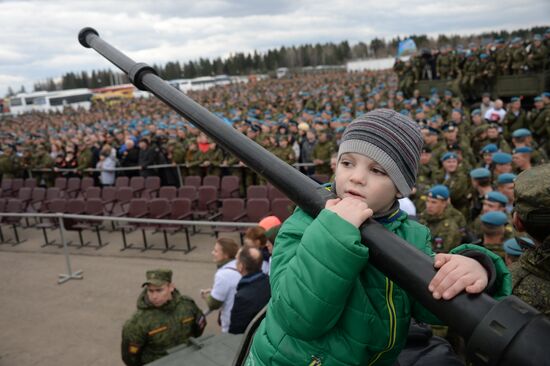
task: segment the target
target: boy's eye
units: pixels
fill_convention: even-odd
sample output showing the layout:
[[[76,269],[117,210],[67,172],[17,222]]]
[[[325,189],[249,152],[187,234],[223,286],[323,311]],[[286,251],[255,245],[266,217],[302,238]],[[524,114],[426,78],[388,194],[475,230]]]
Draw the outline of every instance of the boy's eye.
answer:
[[[373,168],[372,169],[372,170],[374,173],[383,175],[387,175],[387,174],[384,170],[380,168],[375,167]]]

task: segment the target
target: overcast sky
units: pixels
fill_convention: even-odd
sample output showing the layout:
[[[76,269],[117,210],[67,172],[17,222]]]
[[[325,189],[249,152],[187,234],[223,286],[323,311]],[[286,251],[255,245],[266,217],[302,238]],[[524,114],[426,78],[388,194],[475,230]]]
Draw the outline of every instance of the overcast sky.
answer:
[[[277,1],[233,0],[194,0],[116,1],[52,0],[44,1],[0,0],[0,97],[4,96],[9,85],[16,90],[24,84],[29,92],[34,82],[50,77],[56,78],[66,72],[108,68],[112,66],[93,50],[83,48],[77,41],[78,30],[86,26],[94,27],[104,39],[125,52],[137,61],[152,63],[174,60],[185,61],[205,57],[227,56],[233,52],[264,51],[271,48],[308,43],[348,40],[353,43],[379,37],[388,39],[411,34],[471,34],[493,30],[512,30],[550,24],[550,0],[459,0],[449,1],[409,0],[405,1],[389,0],[376,1],[356,0],[289,0]]]

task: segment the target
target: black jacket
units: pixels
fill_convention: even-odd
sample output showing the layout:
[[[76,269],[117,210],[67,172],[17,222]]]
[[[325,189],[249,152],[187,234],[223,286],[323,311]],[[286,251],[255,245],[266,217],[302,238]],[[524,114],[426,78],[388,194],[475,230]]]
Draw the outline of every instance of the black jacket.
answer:
[[[244,333],[248,325],[254,317],[268,302],[271,296],[269,277],[261,271],[256,273],[242,277],[238,284],[233,307],[231,313],[229,333],[238,334]]]

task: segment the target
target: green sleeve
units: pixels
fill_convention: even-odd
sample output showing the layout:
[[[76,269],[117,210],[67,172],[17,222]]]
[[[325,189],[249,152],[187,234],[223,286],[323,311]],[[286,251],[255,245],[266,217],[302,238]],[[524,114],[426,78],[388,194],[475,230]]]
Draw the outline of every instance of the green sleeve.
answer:
[[[369,254],[368,248],[361,243],[360,233],[358,229],[329,210],[324,209],[314,220],[298,208],[290,219],[286,221],[278,235],[273,257],[270,277],[272,297],[268,311],[285,332],[294,337],[305,340],[318,338],[334,327],[346,305],[347,299],[360,273],[368,262]]]
[[[472,244],[463,244],[452,250],[450,254],[459,254],[463,251],[470,250],[474,250],[479,251],[489,256],[495,267],[496,273],[496,283],[495,285],[496,289],[495,293],[493,297],[498,300],[510,295],[512,291],[512,279],[511,274],[508,268],[502,258],[493,252],[485,248],[478,245]]]
[[[206,298],[206,302],[210,310],[215,310],[219,309],[223,305],[223,301],[219,301],[214,298],[210,295]]]
[[[146,334],[140,325],[136,317],[135,316],[125,324],[123,328],[121,350],[123,362],[128,366],[138,366],[142,365],[141,356],[142,350],[146,342]]]

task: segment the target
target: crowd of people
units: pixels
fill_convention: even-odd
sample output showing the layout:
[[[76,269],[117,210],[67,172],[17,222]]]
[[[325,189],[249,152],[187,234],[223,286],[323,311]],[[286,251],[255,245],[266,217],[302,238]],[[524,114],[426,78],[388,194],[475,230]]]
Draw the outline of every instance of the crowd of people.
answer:
[[[284,291],[270,305],[267,318],[255,339],[250,360],[262,364],[266,357],[295,357],[284,350],[273,348],[277,337],[290,333],[295,346],[311,357],[309,362],[338,356],[348,360],[348,350],[336,348],[334,355],[322,355],[305,332],[319,333],[326,342],[349,342],[343,333],[361,337],[352,324],[356,316],[349,307],[383,306],[365,300],[353,280],[360,276],[358,269],[367,266],[373,288],[385,288],[382,275],[367,264],[368,253],[342,242],[339,254],[355,252],[355,259],[343,258],[336,271],[330,240],[339,238],[328,235],[327,224],[353,238],[358,234],[350,229],[372,216],[392,230],[405,224],[405,232],[397,231],[422,250],[440,255],[438,268],[456,260],[477,275],[476,281],[491,280],[507,271],[498,265],[502,258],[511,268],[525,250],[537,257],[515,264],[527,278],[534,269],[548,276],[547,249],[540,251],[540,243],[548,241],[539,224],[536,235],[524,216],[519,222],[514,210],[516,177],[546,166],[550,149],[550,92],[532,98],[518,96],[505,101],[485,93],[475,104],[467,105],[449,90],[434,90],[426,97],[413,90],[409,98],[399,87],[400,83],[394,72],[329,73],[230,85],[189,95],[236,129],[290,164],[303,163],[299,168],[306,174],[326,176],[341,200],[329,203],[318,219],[312,219],[298,209],[276,242],[279,252],[274,254],[275,272],[269,272],[270,250],[260,234],[247,233],[248,246],[257,250],[241,252],[242,263],[238,264],[238,245],[219,238],[212,253],[219,267],[212,290],[204,290],[203,296],[210,311],[219,309],[222,331],[231,332],[231,323],[238,324],[238,332],[243,331],[243,317],[251,318],[248,311],[235,315],[229,309],[239,301],[245,304],[250,295],[237,296],[246,276],[266,282],[258,273],[270,274],[271,292]],[[72,110],[51,114],[33,113],[3,119],[0,125],[0,171],[4,177],[25,177],[32,171],[42,185],[50,185],[55,175],[78,176],[89,175],[88,168],[97,168],[102,172],[97,178],[102,185],[112,185],[116,174],[160,175],[164,185],[178,185],[174,170],[180,168],[183,175],[210,175],[245,174],[245,185],[260,184],[266,182],[188,122],[154,98],[95,102],[90,111]],[[365,207],[349,200],[349,196],[364,198],[366,193],[349,188],[358,179],[351,170],[365,164],[380,186],[369,192],[373,196]],[[522,299],[550,315],[548,283],[524,291]],[[485,272],[466,255],[459,255],[463,243],[474,243],[496,264]],[[323,278],[328,276],[335,292],[320,298],[299,286],[311,285],[310,291],[327,288],[299,268],[300,260]],[[394,352],[380,351],[386,346],[368,338],[369,350],[352,356],[357,363],[365,357],[396,358]],[[326,320],[327,307],[331,302],[337,303],[329,312],[349,315],[348,322],[317,324],[306,317],[316,315]],[[313,249],[303,242],[304,250],[297,253],[297,241],[303,234],[318,249],[326,250],[326,261],[308,257]],[[167,273],[148,275],[144,294],[170,283]],[[457,294],[432,283],[434,297],[448,299]],[[350,303],[342,304],[336,297],[340,285],[350,291]],[[192,321],[194,334],[201,334],[203,327],[200,313]],[[317,307],[306,314],[292,313],[294,305],[301,309],[314,303]],[[141,344],[128,341],[125,353],[139,352]],[[139,170],[116,173],[110,169],[118,166],[125,167],[138,166]],[[156,164],[178,164],[177,168],[147,169]],[[165,301],[173,299],[175,288],[168,286]],[[426,225],[430,233],[417,229],[414,220]],[[420,310],[418,318],[438,322]],[[399,323],[401,327],[410,316],[410,311]],[[164,279],[158,283],[151,281],[158,275]],[[294,277],[306,282],[289,282]],[[296,302],[298,298],[311,304]],[[310,224],[319,230],[308,229]]]
[[[466,47],[458,45],[454,48],[450,46],[446,46],[439,49],[424,49],[405,61],[396,58],[394,69],[400,78],[400,89],[410,96],[419,80],[449,80],[458,94],[459,90],[464,96],[470,99],[476,98],[483,92],[489,92],[497,76],[540,73],[550,68],[550,28],[542,34],[534,34],[531,39],[523,39],[519,37],[515,37],[507,41],[501,38],[486,40],[480,43],[471,43]]]

